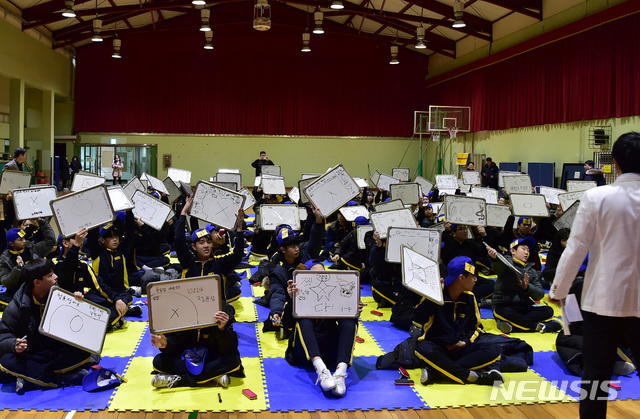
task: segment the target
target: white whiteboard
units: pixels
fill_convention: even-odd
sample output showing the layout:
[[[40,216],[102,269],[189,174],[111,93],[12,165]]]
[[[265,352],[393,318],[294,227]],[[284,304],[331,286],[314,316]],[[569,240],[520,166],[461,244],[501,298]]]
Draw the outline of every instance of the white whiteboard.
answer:
[[[410,176],[410,169],[408,168],[393,168],[392,171],[392,177],[397,179],[401,181],[402,182],[409,182]]]
[[[365,188],[369,186],[368,182],[364,178],[354,177],[353,179],[360,188]]]
[[[39,327],[39,332],[43,335],[98,355],[102,352],[106,331],[109,321],[110,310],[100,306],[87,300],[77,299],[72,293],[55,286],[51,288]]]
[[[492,227],[504,227],[505,224],[509,216],[512,215],[510,208],[506,205],[488,204],[486,205],[487,213],[487,226]]]
[[[366,249],[366,245],[364,240],[365,238],[366,233],[370,231],[373,231],[373,226],[369,225],[360,225],[356,227],[357,248],[362,250]]]
[[[281,175],[281,168],[280,166],[272,165],[262,165],[260,174],[263,175],[267,174],[279,176]]]
[[[420,176],[416,176],[414,180],[414,182],[419,184],[421,188],[421,193],[424,194],[428,194],[431,190],[433,187],[433,183],[432,183]]]
[[[430,204],[432,207],[434,214],[438,215],[441,209],[444,205],[444,202],[432,202],[434,203],[430,203]]]
[[[128,198],[124,192],[123,188],[119,185],[107,187],[108,194],[114,211],[115,212],[132,209],[134,206],[133,202]]]
[[[351,222],[355,220],[358,216],[362,216],[368,219],[370,218],[369,212],[366,207],[361,205],[356,206],[342,207],[339,211],[344,217],[347,221]]]
[[[186,170],[175,168],[168,168],[167,172],[167,176],[177,183],[178,182],[191,183],[192,171]]]
[[[459,179],[457,180],[458,184],[458,188],[461,190],[459,191],[466,194],[470,193],[471,189],[471,185],[464,184],[463,180],[462,179]]]
[[[392,184],[390,187],[390,191],[392,200],[400,199],[404,205],[412,205],[420,203],[420,187],[418,183],[400,183],[396,184]]]
[[[309,199],[317,209],[318,208],[323,216],[327,217],[339,209],[354,197],[358,195],[360,191],[359,187],[353,179],[342,165],[338,165],[330,170],[305,188],[304,191]]]
[[[487,204],[498,204],[498,191],[492,188],[480,187],[471,187],[471,191],[469,196],[473,197],[482,198],[485,200]]]
[[[538,186],[539,193],[545,196],[546,201],[551,204],[559,205],[558,195],[567,192],[566,190],[560,189],[544,186]]]
[[[299,217],[300,221],[306,221],[308,217],[307,208],[305,207],[298,207]]]
[[[147,191],[147,188],[143,185],[141,180],[137,177],[133,177],[123,188],[123,190],[126,196],[131,200],[132,197],[136,190],[139,190],[145,192]]]
[[[216,185],[225,189],[227,189],[233,191],[237,191],[237,184],[234,182],[225,182],[215,181],[215,180],[210,182],[211,184]]]
[[[386,174],[379,174],[376,184],[377,187],[382,190],[389,191],[392,184],[396,184],[401,182],[400,180],[394,177],[390,176]]]
[[[134,217],[139,218],[142,222],[160,232],[171,211],[171,207],[160,200],[142,191],[136,191],[132,197],[132,201],[134,205],[133,212]]]
[[[300,220],[299,208],[295,205],[267,204],[260,206],[259,215],[259,222],[261,230],[270,231],[274,231],[278,225],[285,224],[290,225],[293,230],[300,230],[301,225]]]
[[[593,181],[566,180],[567,192],[576,192],[588,190],[597,187],[597,182]]]
[[[402,209],[405,207],[404,206],[401,200],[397,199],[396,200],[392,200],[378,204],[374,205],[374,209],[376,212],[380,212],[392,210]]]
[[[445,200],[446,214],[446,220],[450,223],[477,226],[486,226],[487,215],[486,214],[486,204],[484,199],[480,198],[456,196],[446,196]]]
[[[169,200],[171,202],[173,202],[177,200],[182,194],[181,189],[180,191],[179,182],[178,184],[173,180],[168,177],[163,180],[163,183],[168,192]]]
[[[297,205],[300,200],[300,192],[298,188],[296,187],[294,187],[289,190],[288,195],[291,201]]]
[[[530,216],[549,217],[549,213],[544,195],[538,194],[512,194],[510,197],[514,216]]]
[[[321,176],[321,174],[304,173],[302,174],[301,175],[301,180],[309,179],[314,178]]]
[[[284,180],[284,178],[274,178],[262,176],[261,183],[261,187],[264,193],[267,194],[283,195],[286,194],[286,190]]]
[[[566,211],[570,207],[572,206],[575,201],[579,201],[584,193],[584,191],[578,191],[574,192],[570,192],[559,194],[558,198],[561,208]]]
[[[235,185],[237,186],[233,189],[237,191],[243,187],[241,174],[235,173],[220,173],[220,172],[216,174],[216,181],[219,182],[229,182],[237,184]]]
[[[156,282],[151,283],[147,286],[149,310],[149,325],[152,333],[162,333],[207,327],[217,323],[214,319],[215,313],[221,310],[223,297],[220,277],[216,274],[212,276],[189,278]]]
[[[504,177],[511,176],[516,176],[521,175],[523,174],[519,172],[505,171],[500,171],[498,175],[499,175],[499,187],[503,188],[504,186]]]
[[[565,228],[571,229],[577,213],[579,207],[580,201],[578,200],[573,203],[562,215],[559,219],[554,222],[554,227],[558,230]]]
[[[192,216],[227,229],[233,229],[236,223],[238,211],[244,206],[245,197],[241,194],[200,180],[197,185],[190,214]]]
[[[530,178],[528,175],[515,175],[511,176],[506,176],[503,178],[504,188],[506,192],[510,195],[515,193],[522,194],[532,194],[532,186]]]
[[[149,186],[155,190],[162,193],[167,194],[169,193],[163,182],[161,180],[146,173],[144,173],[140,176],[143,177],[149,182]],[[183,183],[187,183],[189,182],[185,182]]]
[[[439,190],[455,190],[459,188],[456,176],[452,175],[436,175],[436,185]]]
[[[50,205],[51,201],[57,198],[57,192],[56,187],[52,186],[46,187],[38,187],[23,189],[17,189],[13,191],[13,202],[17,220],[23,220],[42,217],[49,217],[53,215]]]
[[[87,189],[93,187],[97,185],[101,185],[105,183],[105,178],[97,176],[80,174],[81,173],[76,173],[73,178],[71,189],[72,192],[76,192]]]
[[[51,208],[62,236],[66,237],[70,237],[83,228],[90,229],[112,221],[114,217],[113,209],[110,202],[106,187],[102,185],[98,185],[91,188],[69,194],[56,199],[50,202]]]
[[[462,179],[464,184],[467,185],[481,185],[481,180],[480,173],[476,171],[463,171],[462,174]]]
[[[417,223],[412,213],[409,209],[404,208],[402,209],[379,212],[374,212],[370,214],[372,224],[375,230],[379,234],[382,239],[386,238],[389,227],[398,227],[413,228],[418,227]]]
[[[252,207],[256,202],[256,201],[254,197],[246,188],[242,188],[237,192],[241,194],[245,197],[244,205],[243,206],[243,210],[246,211]]]
[[[444,304],[443,292],[440,277],[439,266],[437,262],[407,247],[402,247],[402,283],[408,289],[440,305]]]
[[[393,263],[401,263],[402,256],[401,249],[403,246],[409,248],[434,260],[438,260],[440,253],[441,233],[437,230],[422,228],[399,228],[391,227],[388,231],[386,251],[385,256],[385,261]]]
[[[377,186],[378,188],[378,184],[381,174],[376,170],[373,175],[371,175],[370,179],[373,185]]]
[[[5,170],[2,174],[0,182],[0,194],[6,194],[11,191],[16,189],[20,189],[29,188],[31,180],[31,174],[27,172],[22,172],[9,170]]]
[[[359,273],[354,271],[318,271],[296,270],[293,274],[293,280],[297,289],[293,299],[293,316],[297,318],[354,318],[358,317],[359,291]]]
[[[219,168],[217,172],[218,173],[240,173],[242,172],[238,169],[237,169]]]
[[[305,204],[309,202],[309,199],[305,192],[306,187],[312,183],[316,180],[317,180],[318,176],[314,177],[308,177],[298,182],[298,188],[300,192],[301,200],[302,203]]]

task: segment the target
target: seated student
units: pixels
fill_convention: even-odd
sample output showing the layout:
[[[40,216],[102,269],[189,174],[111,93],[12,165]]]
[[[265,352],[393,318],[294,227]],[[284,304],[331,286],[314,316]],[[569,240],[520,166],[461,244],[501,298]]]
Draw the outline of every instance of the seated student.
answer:
[[[468,257],[460,256],[451,260],[447,267],[447,275],[444,280],[444,305],[429,313],[428,319],[423,325],[423,335],[418,338],[415,349],[415,355],[427,365],[422,371],[421,383],[426,385],[441,377],[460,384],[471,383],[485,385],[493,385],[504,381],[502,374],[495,369],[485,370],[490,366],[500,360],[501,350],[497,345],[483,344],[475,342],[481,332],[480,314],[472,290],[476,279],[474,262]]]
[[[215,384],[225,388],[229,386],[230,382],[229,376],[244,377],[244,371],[238,349],[238,337],[232,326],[234,310],[228,303],[223,303],[223,310],[215,313],[214,318],[217,324],[213,326],[195,330],[167,333],[162,335],[152,334],[151,339],[152,345],[162,351],[153,358],[153,367],[157,373],[152,379],[151,385],[158,388],[170,388],[180,386],[189,386],[193,387],[202,385]]]
[[[92,268],[98,279],[94,289],[88,292],[85,297],[89,300],[111,310],[109,331],[121,328],[127,323],[122,317],[126,315],[135,316],[141,316],[142,312],[140,307],[131,305],[133,299],[129,289],[129,276],[131,272],[136,272],[135,267],[131,267],[130,261],[121,248],[121,232],[111,223],[107,223],[98,230],[99,242],[103,249],[92,263]]]
[[[192,208],[193,197],[189,197],[175,225],[175,248],[178,258],[183,269],[181,277],[186,278],[212,275],[217,274],[222,278],[224,292],[227,300],[237,299],[238,294],[236,287],[232,287],[225,277],[226,273],[231,272],[241,261],[244,254],[244,240],[242,227],[244,220],[244,213],[241,208],[238,212],[234,228],[235,234],[233,249],[229,250],[225,245],[226,237],[223,230],[210,227],[210,232],[206,228],[198,229],[192,232],[190,238],[190,246],[188,243],[185,229],[186,217]]]
[[[356,228],[354,228],[340,241],[339,245],[335,247],[335,250],[331,260],[336,263],[335,269],[344,270],[354,270],[361,271],[365,268],[365,264],[367,260],[367,251],[364,249],[359,249],[357,241],[357,226],[365,225],[369,225],[369,220],[363,216],[358,216],[354,221]],[[363,275],[361,275],[361,284],[363,281]]]
[[[44,388],[54,388],[60,386],[80,384],[84,375],[89,371],[80,367],[96,364],[98,359],[87,352],[40,334],[38,330],[42,315],[51,287],[57,284],[57,278],[51,262],[45,259],[37,259],[25,265],[22,272],[23,283],[17,291],[0,320],[0,379],[16,378],[16,392],[22,395],[27,389]]]
[[[498,275],[492,300],[493,306],[493,311],[498,329],[505,333],[509,333],[514,330],[521,332],[530,332],[537,331],[543,333],[556,332],[561,329],[560,323],[552,319],[553,315],[553,309],[546,305],[535,304],[544,297],[544,291],[541,284],[539,272],[534,269],[533,263],[529,262],[529,250],[530,238],[516,239],[511,245],[511,255],[504,258],[519,272],[517,273],[498,259],[496,249],[488,248],[488,255],[493,259],[492,268]]]
[[[363,188],[360,204],[366,207],[369,212],[374,211],[374,203],[375,195],[374,191],[367,188]]]
[[[86,262],[79,259],[80,250],[88,233],[87,229],[82,229],[71,238],[64,239],[61,235],[58,240],[59,244],[58,256],[53,260],[54,266],[54,271],[58,277],[58,286],[79,296],[83,296],[85,292],[85,287],[95,291],[98,283],[97,278],[91,266]]]
[[[565,249],[570,233],[570,229],[564,228],[558,231],[554,239],[547,255],[546,262],[542,274],[542,284],[545,289],[549,289],[554,279],[557,266],[560,258]]]
[[[429,203],[427,203],[418,209],[417,217],[416,217],[420,227],[426,228],[430,227],[436,223],[436,215],[433,210],[433,206]]]
[[[35,259],[46,257],[52,250],[55,246],[55,234],[48,222],[42,220],[39,222],[42,239],[38,241],[30,241],[25,238],[27,233],[23,230],[19,228],[13,228],[7,231],[6,238],[8,248],[0,255],[0,284],[6,288],[5,292],[0,292],[0,311],[6,307],[21,284],[21,273],[25,263]]]
[[[379,307],[392,307],[398,302],[401,292],[405,289],[402,285],[402,277],[401,264],[386,262],[385,255],[386,239],[381,239],[378,231],[371,234],[367,233],[365,237],[365,242],[370,251],[369,256],[369,260],[372,296],[377,303]]]
[[[324,254],[328,260],[329,259],[334,256],[337,249],[340,245],[340,243],[353,229],[352,223],[348,222],[340,212],[337,212],[337,219],[328,225],[326,232],[326,237],[324,250]],[[356,205],[356,201],[350,201],[346,206]]]
[[[291,365],[305,367],[312,364],[318,376],[316,383],[320,385],[324,392],[331,392],[334,396],[341,397],[346,394],[346,386],[347,370],[351,362],[358,323],[358,319],[338,319],[326,318],[320,319],[300,318],[294,319],[292,313],[292,301],[297,290],[292,280],[288,280],[287,293],[288,297],[283,316],[283,323],[286,327],[294,330],[288,341],[285,357]],[[306,264],[310,270],[324,270],[324,265],[311,261]],[[330,369],[335,371],[332,376]],[[358,311],[362,310],[361,304]]]
[[[136,228],[134,232],[135,261],[137,266],[141,267],[154,268],[161,267],[166,268],[170,264],[169,255],[171,248],[169,241],[174,231],[172,219],[165,222],[160,231],[143,223],[142,221],[136,220]]]

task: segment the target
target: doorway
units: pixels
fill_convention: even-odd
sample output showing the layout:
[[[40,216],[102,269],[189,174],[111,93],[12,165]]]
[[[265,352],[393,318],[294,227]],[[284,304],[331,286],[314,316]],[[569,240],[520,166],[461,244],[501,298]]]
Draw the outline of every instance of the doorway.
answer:
[[[156,177],[157,167],[156,161],[157,151],[157,145],[114,145],[91,144],[79,146],[79,154],[83,170],[90,172],[103,177],[108,180],[113,180],[111,165],[116,154],[120,157],[124,167],[123,168],[122,181],[125,182],[145,172]]]

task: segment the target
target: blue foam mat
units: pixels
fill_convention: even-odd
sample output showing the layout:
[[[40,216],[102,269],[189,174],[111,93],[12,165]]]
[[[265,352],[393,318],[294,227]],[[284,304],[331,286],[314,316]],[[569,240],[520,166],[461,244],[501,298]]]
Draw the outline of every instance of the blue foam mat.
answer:
[[[147,326],[136,351],[134,355],[136,357],[150,357],[155,356],[160,350],[152,346],[151,341],[151,335],[149,327]]]
[[[106,409],[110,399],[115,390],[114,389],[93,393],[86,392],[79,386],[41,390],[36,390],[28,391],[23,395],[19,395],[15,394],[15,382],[2,384],[0,391],[0,405],[2,409],[13,410],[21,409],[24,410],[59,410],[68,411],[75,410],[79,411],[86,410],[97,411]],[[122,374],[129,360],[129,357],[103,357],[100,365]]]
[[[410,336],[407,331],[401,330],[393,326],[390,322],[384,321],[363,321],[362,323],[373,337],[385,353],[390,352],[400,343]]]
[[[371,285],[369,284],[361,284],[361,286],[360,293],[361,297],[372,297]]]
[[[323,393],[319,385],[314,385],[317,375],[312,368],[306,369],[290,366],[283,358],[264,358],[264,368],[271,411],[281,411],[348,410],[425,408],[426,406],[410,386],[396,386],[393,381],[399,377],[398,371],[380,370],[375,370],[376,357],[354,357],[352,366],[348,369],[347,392],[343,398],[337,398]]]
[[[482,319],[493,319],[494,317],[492,309],[488,308],[480,308],[479,311],[480,311],[480,315]]]
[[[548,351],[544,352],[534,352],[534,363],[531,368],[547,380],[561,382],[566,379],[569,383],[563,390],[568,394],[574,397],[579,397],[579,392],[574,390],[580,388],[575,384],[571,385],[571,382],[576,382],[581,380],[581,378],[570,374],[568,370],[555,351]],[[633,399],[636,400],[640,398],[640,381],[635,373],[629,376],[613,376],[611,381],[617,381],[621,388],[617,393],[617,400]],[[561,387],[557,383],[556,386]]]
[[[251,285],[248,279],[243,278],[240,282],[241,284],[241,296],[244,297],[252,297],[252,294]]]

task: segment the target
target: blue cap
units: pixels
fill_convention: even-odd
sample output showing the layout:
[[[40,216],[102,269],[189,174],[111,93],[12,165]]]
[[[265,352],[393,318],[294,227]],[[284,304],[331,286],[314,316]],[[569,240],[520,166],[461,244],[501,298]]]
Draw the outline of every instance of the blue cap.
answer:
[[[160,199],[161,196],[159,192],[155,191],[154,191],[150,193],[150,195],[158,199]]]
[[[193,349],[187,349],[182,353],[181,358],[184,362],[187,370],[190,374],[197,376],[203,372],[207,357],[208,353],[208,348],[199,346]]]
[[[391,201],[391,197],[387,197],[383,202],[387,202]]]
[[[11,243],[19,238],[24,238],[26,233],[25,232],[25,231],[19,228],[13,228],[9,230],[8,230],[6,234],[6,239],[7,243]]]
[[[427,204],[425,207],[425,208],[429,209],[427,208],[433,209],[433,207],[431,203]]]
[[[522,224],[526,224],[531,225],[532,221],[531,217],[519,217],[517,224],[518,226]]]
[[[103,238],[108,236],[113,233],[118,233],[118,231],[114,224],[110,223],[107,223],[100,228],[98,233],[99,237]]]
[[[118,211],[115,213],[116,217],[117,221],[118,221],[123,224],[126,222],[126,211]]]
[[[90,369],[88,374],[84,376],[82,382],[83,390],[87,392],[92,392],[106,390],[116,387],[122,383],[122,379],[112,370],[98,366],[95,366]]]
[[[293,244],[296,244],[300,241],[295,231],[287,226],[280,229],[276,236],[276,240],[279,246],[281,247]]]
[[[464,256],[460,256],[452,259],[447,266],[448,275],[445,277],[444,282],[445,287],[450,285],[457,279],[459,275],[466,273],[470,273],[475,275],[475,266],[473,262],[469,257]]]
[[[218,231],[220,228],[218,226],[209,223],[209,224],[206,225],[205,228],[208,233],[211,233],[213,231]]]
[[[204,237],[206,237],[210,235],[209,231],[205,228],[201,228],[192,232],[191,236],[191,240],[193,243]]]
[[[289,200],[285,201],[284,200],[283,204],[288,205],[294,204],[293,203],[293,202]]]
[[[516,239],[510,243],[510,248],[513,249],[520,245],[525,245],[529,247],[529,249],[533,249],[536,245],[536,242],[534,238],[530,236],[528,236],[528,237]]]
[[[353,200],[349,200],[351,201],[347,202],[346,206],[356,206],[359,204],[355,201]]]
[[[356,225],[369,225],[369,221],[366,217],[362,216],[357,216],[354,221]]]
[[[427,194],[427,197],[432,197],[434,195],[435,191],[431,190],[433,191],[429,191]]]

